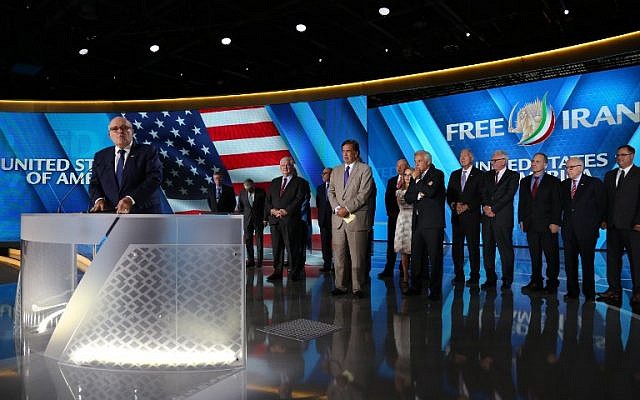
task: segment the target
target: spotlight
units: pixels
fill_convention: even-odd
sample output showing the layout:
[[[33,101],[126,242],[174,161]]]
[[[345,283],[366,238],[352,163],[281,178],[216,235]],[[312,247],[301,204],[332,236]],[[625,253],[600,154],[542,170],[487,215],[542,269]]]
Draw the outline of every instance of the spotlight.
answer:
[[[296,30],[299,32],[305,32],[307,28],[306,25],[302,24],[297,24],[296,26]]]
[[[388,50],[390,49],[386,48],[384,49],[385,53],[388,53],[390,51]]]
[[[225,38],[221,39],[221,43],[224,45],[229,45],[231,42],[231,38],[227,37],[223,37]]]
[[[87,48],[83,48],[79,50],[79,54],[81,55],[85,55],[88,54],[88,50]]]
[[[318,58],[318,62],[321,63],[323,62],[323,58]]]
[[[468,39],[471,35],[471,33],[470,32],[466,32],[465,35]]]
[[[564,9],[564,15],[569,15],[570,12],[569,9]]]
[[[160,48],[159,45],[155,44],[154,44],[149,47],[149,50],[154,53],[158,52]]]
[[[380,7],[378,11],[381,16],[385,16],[389,15],[390,11],[391,10],[387,7]]]

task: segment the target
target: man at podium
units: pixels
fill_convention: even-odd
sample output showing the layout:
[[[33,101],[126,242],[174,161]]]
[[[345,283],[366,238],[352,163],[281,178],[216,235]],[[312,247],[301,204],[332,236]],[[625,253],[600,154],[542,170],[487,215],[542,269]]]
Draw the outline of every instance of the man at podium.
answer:
[[[117,213],[162,213],[160,187],[162,180],[162,165],[156,148],[151,145],[140,144],[133,141],[133,130],[132,125],[126,118],[118,116],[110,120],[108,133],[115,146],[111,146],[101,150],[95,154],[89,191],[92,206],[89,212],[104,212],[113,211]]]

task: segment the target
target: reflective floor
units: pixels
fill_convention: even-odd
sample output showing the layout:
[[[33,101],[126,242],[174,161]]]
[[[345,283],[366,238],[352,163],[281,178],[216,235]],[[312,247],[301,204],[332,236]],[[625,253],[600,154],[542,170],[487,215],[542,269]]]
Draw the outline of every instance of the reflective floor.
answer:
[[[264,280],[272,268],[252,269],[247,271],[247,306],[248,358],[246,372],[239,374],[215,374],[191,372],[182,374],[142,374],[63,367],[41,357],[17,358],[12,354],[12,328],[4,305],[0,304],[0,373],[0,399],[276,399],[280,398],[321,399],[640,399],[640,317],[629,309],[630,292],[625,290],[622,308],[580,301],[564,302],[564,280],[556,297],[522,295],[519,288],[528,282],[528,250],[517,250],[516,280],[510,292],[473,290],[451,287],[452,270],[449,248],[445,254],[444,297],[442,303],[430,303],[425,296],[403,298],[400,293],[397,270],[394,279],[380,280],[376,277],[384,265],[385,243],[375,243],[372,276],[365,299],[329,296],[333,284],[330,277],[320,274],[317,266],[307,266],[307,282],[268,283]],[[305,342],[264,335],[262,327],[305,317],[339,326],[341,331]],[[605,290],[603,253],[597,255],[597,291]],[[15,284],[0,285],[0,302],[10,302],[5,294],[15,290]],[[625,287],[631,287],[626,271]]]

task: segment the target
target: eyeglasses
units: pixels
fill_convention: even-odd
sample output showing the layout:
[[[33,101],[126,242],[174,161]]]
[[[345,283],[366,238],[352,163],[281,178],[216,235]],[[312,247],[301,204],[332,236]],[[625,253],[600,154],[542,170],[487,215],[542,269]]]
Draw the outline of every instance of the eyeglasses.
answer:
[[[573,169],[582,167],[582,165],[570,165],[572,166],[567,165],[566,164],[565,169],[571,170]]]
[[[632,155],[634,153],[619,153],[615,154],[616,159],[617,158],[620,158],[626,156]]]
[[[505,160],[505,158],[498,158],[496,159],[491,159],[490,162],[494,163],[500,161]]]

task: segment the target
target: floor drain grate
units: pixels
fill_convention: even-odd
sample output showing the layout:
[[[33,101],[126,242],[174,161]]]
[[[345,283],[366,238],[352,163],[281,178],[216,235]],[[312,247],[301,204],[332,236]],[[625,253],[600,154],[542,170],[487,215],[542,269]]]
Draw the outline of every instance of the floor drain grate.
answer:
[[[326,323],[305,319],[297,319],[295,320],[289,321],[265,327],[257,330],[265,333],[299,341],[308,341],[323,336],[334,333],[342,329],[341,327]]]

